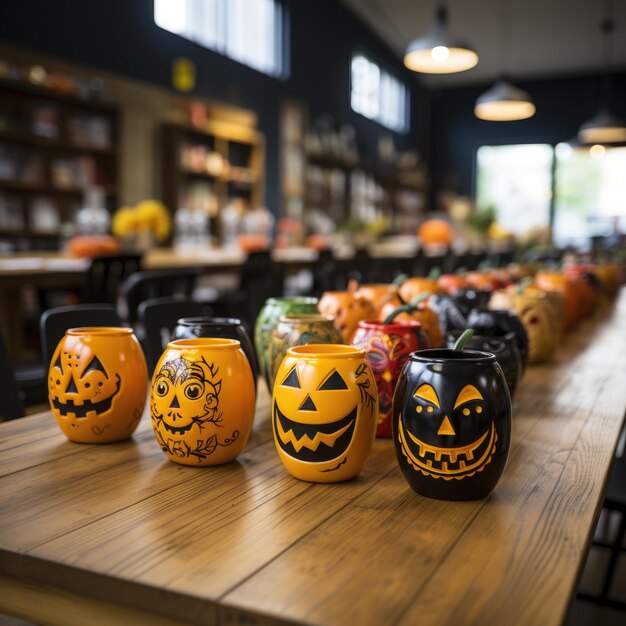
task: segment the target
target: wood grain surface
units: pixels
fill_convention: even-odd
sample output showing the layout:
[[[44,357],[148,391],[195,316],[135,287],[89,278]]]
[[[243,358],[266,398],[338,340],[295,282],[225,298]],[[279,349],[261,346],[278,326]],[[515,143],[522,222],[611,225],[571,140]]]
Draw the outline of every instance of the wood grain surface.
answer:
[[[67,443],[49,412],[0,425],[0,609],[47,624],[80,623],[314,624],[327,626],[442,624],[561,624],[566,616],[602,502],[603,491],[626,409],[626,295],[624,291],[615,306],[605,306],[568,336],[553,363],[529,368],[515,400],[511,455],[501,483],[489,498],[476,502],[452,503],[418,497],[409,488],[397,467],[391,440],[377,440],[364,472],[356,480],[331,486],[298,482],[285,472],[276,454],[269,427],[269,396],[260,384],[255,429],[247,449],[234,464],[213,468],[193,468],[171,464],[159,450],[146,415],[130,442],[98,446]]]

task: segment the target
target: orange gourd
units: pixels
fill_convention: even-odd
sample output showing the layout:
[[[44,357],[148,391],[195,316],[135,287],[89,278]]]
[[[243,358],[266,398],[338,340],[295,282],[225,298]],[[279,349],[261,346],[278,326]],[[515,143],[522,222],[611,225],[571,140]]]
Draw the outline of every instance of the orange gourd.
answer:
[[[454,238],[454,232],[452,227],[448,221],[442,219],[433,218],[424,221],[420,226],[417,233],[422,244],[427,245],[447,245],[451,244]]]
[[[374,305],[368,300],[352,291],[328,291],[323,294],[318,304],[318,309],[323,315],[332,317],[337,328],[340,332],[344,341],[349,344],[353,334],[357,327],[359,321],[367,319],[372,319],[376,317]]]
[[[395,318],[400,321],[407,321],[412,320],[420,322],[423,331],[427,337],[430,348],[438,348],[444,346],[444,339],[440,328],[439,319],[436,313],[428,307],[427,302],[422,302],[418,304],[417,309],[410,312],[402,312]],[[383,321],[394,311],[404,303],[401,299],[396,296],[388,301],[382,308],[378,320]]]

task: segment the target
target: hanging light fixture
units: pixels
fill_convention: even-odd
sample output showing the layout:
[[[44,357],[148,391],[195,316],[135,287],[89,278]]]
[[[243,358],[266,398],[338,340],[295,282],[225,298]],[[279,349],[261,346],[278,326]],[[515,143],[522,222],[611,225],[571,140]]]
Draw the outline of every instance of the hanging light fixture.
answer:
[[[535,114],[536,108],[530,95],[525,91],[513,85],[506,79],[500,79],[488,90],[481,95],[476,101],[474,110],[475,116],[482,120],[493,121],[511,121],[527,119]]]
[[[471,69],[478,64],[478,55],[472,47],[450,34],[447,28],[448,16],[447,8],[443,4],[439,4],[436,9],[434,25],[427,33],[416,39],[408,46],[404,58],[404,63],[406,67],[416,72],[432,74],[445,74],[461,72]]]
[[[615,26],[612,16],[612,0],[606,0],[606,17],[600,24],[600,28],[604,41],[604,74],[602,80],[602,89],[600,109],[594,117],[580,126],[578,136],[582,144],[602,144],[626,142],[626,123],[610,112],[611,65],[612,47],[612,36]]]
[[[478,119],[489,121],[516,121],[530,118],[535,114],[536,108],[529,93],[515,86],[507,78],[502,77],[489,89],[477,98],[473,112]],[[508,8],[503,1],[500,5],[501,11],[500,16],[501,28],[500,57],[505,59],[505,52],[510,41]]]

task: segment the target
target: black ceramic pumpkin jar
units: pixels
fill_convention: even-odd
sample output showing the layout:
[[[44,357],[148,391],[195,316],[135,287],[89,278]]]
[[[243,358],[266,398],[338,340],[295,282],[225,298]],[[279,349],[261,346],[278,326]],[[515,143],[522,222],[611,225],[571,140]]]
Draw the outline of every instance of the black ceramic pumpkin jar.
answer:
[[[397,459],[405,478],[416,493],[428,497],[447,500],[470,500],[484,498],[494,489],[504,470],[509,451],[511,432],[511,400],[504,375],[493,354],[470,350],[430,349],[413,353],[401,373],[393,399],[393,435]]]
[[[494,329],[492,336],[474,335],[470,338],[466,344],[467,349],[482,351],[494,354],[497,362],[500,366],[504,374],[511,398],[513,398],[517,387],[522,375],[522,363],[521,356],[516,341],[516,335],[512,332],[504,332],[500,329]],[[447,336],[446,341],[447,347],[453,348],[455,343],[461,334],[461,331],[451,331]]]

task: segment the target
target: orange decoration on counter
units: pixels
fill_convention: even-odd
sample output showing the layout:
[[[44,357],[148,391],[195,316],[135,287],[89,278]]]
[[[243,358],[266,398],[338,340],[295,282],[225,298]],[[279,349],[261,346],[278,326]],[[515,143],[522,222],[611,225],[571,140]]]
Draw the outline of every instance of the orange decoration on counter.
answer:
[[[454,239],[454,231],[450,223],[443,219],[432,218],[424,221],[419,227],[417,233],[418,237],[423,245],[450,245]]]
[[[451,295],[453,295],[459,290],[464,288],[471,287],[471,284],[466,280],[464,276],[457,274],[442,274],[437,280],[437,284],[439,288],[439,291],[443,291]]]
[[[332,317],[337,328],[340,332],[345,342],[349,343],[353,334],[357,327],[359,321],[376,317],[374,305],[368,300],[352,291],[328,291],[323,294],[318,304],[318,309],[323,315]]]
[[[80,258],[92,258],[100,256],[119,254],[120,248],[120,243],[114,238],[107,235],[79,235],[71,238],[68,242],[68,251],[73,257]]]
[[[56,348],[51,361],[48,378],[49,399],[52,412],[63,433],[72,441],[83,443],[105,443],[123,440],[131,436],[139,422],[145,405],[148,383],[147,367],[142,350],[131,328],[103,327],[70,328]]]
[[[427,300],[418,304],[416,310],[410,312],[402,312],[395,318],[400,321],[407,321],[411,320],[420,322],[423,331],[427,337],[430,348],[438,348],[444,346],[444,339],[440,328],[439,319],[436,313],[427,306]],[[404,303],[396,296],[384,305],[378,318],[380,321],[384,321],[389,315]]]
[[[440,292],[441,288],[436,279],[432,279],[427,277],[412,277],[405,280],[401,285],[398,292],[401,298],[407,303],[424,292],[429,292],[432,294]]]
[[[571,329],[576,323],[581,315],[581,308],[575,280],[560,272],[548,270],[541,270],[536,274],[535,281],[536,285],[541,289],[545,291],[555,291],[563,294],[564,304],[564,325],[566,330]]]

